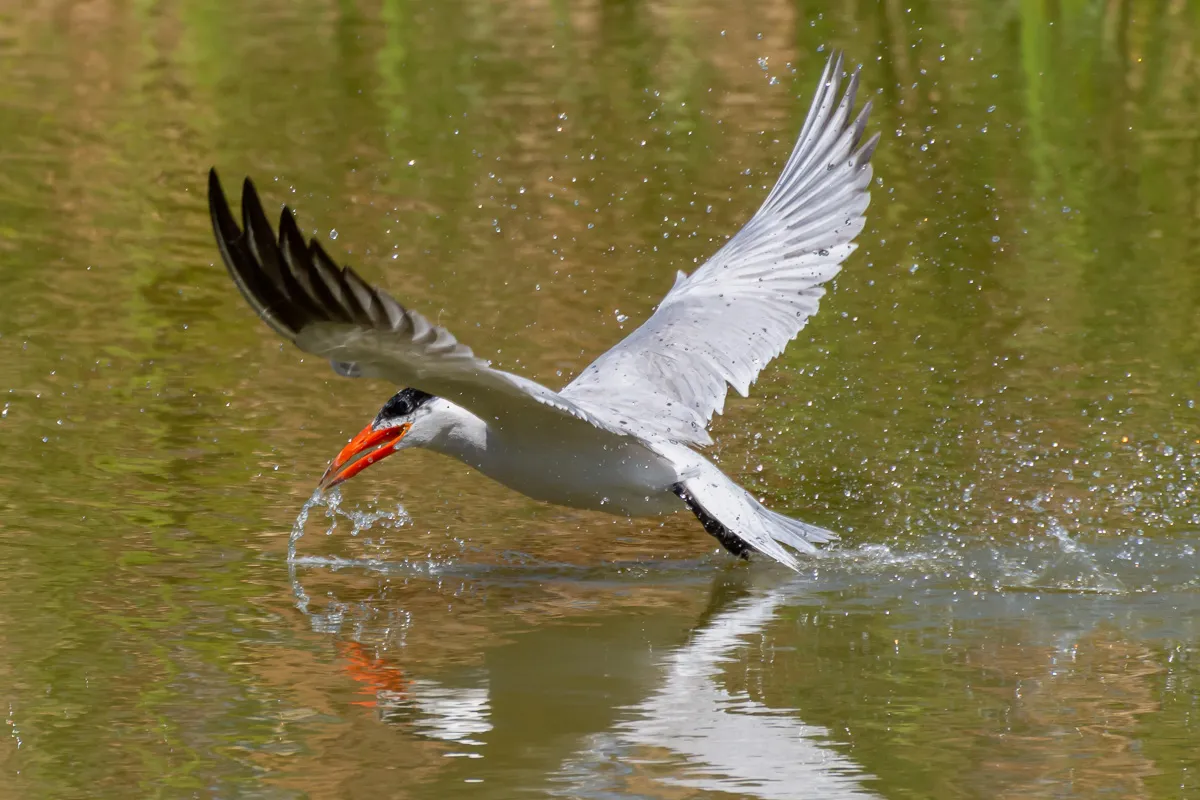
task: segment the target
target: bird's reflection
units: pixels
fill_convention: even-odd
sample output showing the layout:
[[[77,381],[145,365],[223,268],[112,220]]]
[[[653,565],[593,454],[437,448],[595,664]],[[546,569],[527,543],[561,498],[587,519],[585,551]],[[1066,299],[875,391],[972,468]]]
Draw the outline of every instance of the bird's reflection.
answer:
[[[621,771],[608,769],[616,760],[640,764],[640,770],[653,775],[655,762],[668,768],[660,783],[709,791],[728,791],[760,798],[851,798],[876,796],[860,787],[865,774],[857,764],[828,747],[829,730],[800,721],[793,710],[769,707],[743,690],[732,691],[722,684],[722,669],[749,637],[762,633],[792,593],[805,591],[801,582],[763,592],[717,582],[709,609],[686,644],[671,651],[663,661],[664,673],[660,687],[644,700],[629,708],[623,720],[568,760],[561,771],[571,788],[564,793],[574,796],[608,796],[626,779]]]
[[[866,772],[831,746],[829,730],[802,722],[791,709],[771,707],[744,690],[729,689],[722,672],[752,636],[761,635],[791,598],[807,597],[803,579],[780,586],[756,587],[749,582],[747,569],[723,570],[711,584],[707,609],[690,619],[669,611],[652,615],[597,611],[592,603],[582,613],[562,616],[515,636],[480,643],[483,666],[427,674],[431,653],[403,647],[402,616],[382,579],[368,600],[348,604],[323,591],[329,601],[316,610],[297,573],[294,588],[314,631],[334,635],[342,669],[359,685],[362,698],[356,704],[374,709],[380,720],[450,748],[444,755],[464,757],[486,770],[492,785],[505,782],[505,774],[545,776],[543,790],[553,796],[604,797],[658,785],[666,795],[684,787],[766,798],[874,796],[861,787]],[[636,584],[608,579],[600,593],[612,597],[629,594]],[[465,580],[476,584],[521,582],[519,573]],[[445,762],[443,781],[463,780],[453,762]],[[575,588],[594,580],[594,572],[568,579]],[[683,586],[690,596],[704,585]],[[528,591],[542,587],[545,581],[536,578]]]

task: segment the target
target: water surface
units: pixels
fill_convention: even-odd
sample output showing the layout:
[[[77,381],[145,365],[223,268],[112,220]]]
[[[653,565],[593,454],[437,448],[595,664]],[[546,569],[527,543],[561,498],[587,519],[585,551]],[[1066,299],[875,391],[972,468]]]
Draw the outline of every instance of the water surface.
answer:
[[[255,3],[26,3],[0,14],[0,564],[0,705],[9,733],[0,750],[0,797],[1199,798],[1200,486],[1200,150],[1196,149],[1199,18],[1183,3],[941,3],[671,2],[524,3],[274,0]],[[289,535],[328,459],[389,397],[389,386],[344,380],[279,341],[249,311],[216,260],[203,193],[210,165],[231,185],[251,174],[269,204],[287,202],[336,255],[503,367],[558,388],[647,315],[681,269],[692,270],[754,212],[789,150],[830,47],[846,48],[875,107],[877,185],[861,245],[798,340],[714,426],[719,463],[772,506],[842,533],[841,546],[795,575],[770,564],[729,559],[689,516],[635,522],[536,504],[434,454],[407,452],[346,485],[336,510],[314,505],[289,565]]]

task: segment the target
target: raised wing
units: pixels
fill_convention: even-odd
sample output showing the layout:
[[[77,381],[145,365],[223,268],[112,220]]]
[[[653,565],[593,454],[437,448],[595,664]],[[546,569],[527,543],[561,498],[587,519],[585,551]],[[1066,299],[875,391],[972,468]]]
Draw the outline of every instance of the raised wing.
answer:
[[[822,285],[838,273],[841,264],[857,246],[851,242],[864,226],[871,172],[869,161],[879,139],[878,133],[860,146],[870,109],[870,102],[850,121],[859,76],[856,70],[841,101],[837,100],[843,57],[835,53],[827,63],[801,133],[779,179],[760,209],[730,241],[690,277],[679,271],[675,284],[651,317],[624,340],[597,359],[560,393],[595,415],[631,432],[697,445],[711,444],[706,428],[713,412],[722,412],[728,385],[744,396],[764,366],[783,351],[818,308]]]
[[[351,268],[338,268],[315,238],[306,245],[289,208],[283,207],[276,240],[251,180],[245,179],[242,196],[242,228],[235,221],[214,169],[209,175],[209,203],[215,237],[229,273],[249,303],[272,329],[307,352],[330,359],[336,372],[347,377],[378,377],[452,400],[497,427],[544,426],[555,419],[586,422],[606,430],[616,430],[540,384],[490,367],[444,328],[430,324],[421,314],[405,308],[381,290],[368,285]]]

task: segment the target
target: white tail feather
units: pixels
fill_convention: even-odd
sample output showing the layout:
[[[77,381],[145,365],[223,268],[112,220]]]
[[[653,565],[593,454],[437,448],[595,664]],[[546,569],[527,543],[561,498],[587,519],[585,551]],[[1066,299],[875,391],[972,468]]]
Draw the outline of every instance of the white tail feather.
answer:
[[[799,570],[799,563],[789,549],[812,555],[818,552],[815,544],[825,543],[838,538],[836,534],[820,527],[808,524],[767,509],[748,492],[730,479],[715,466],[692,451],[688,451],[692,461],[682,484],[689,495],[704,511],[755,550],[766,555],[795,570]]]

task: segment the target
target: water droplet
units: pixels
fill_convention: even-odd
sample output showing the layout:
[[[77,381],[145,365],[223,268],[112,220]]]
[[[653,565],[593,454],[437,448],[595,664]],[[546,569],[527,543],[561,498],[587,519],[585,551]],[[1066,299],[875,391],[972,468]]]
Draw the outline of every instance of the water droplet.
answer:
[[[332,240],[336,240],[338,237],[338,231],[335,229],[331,229],[328,237]]]

